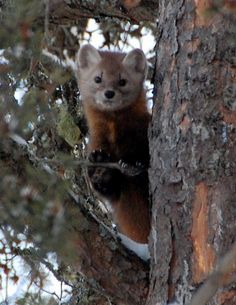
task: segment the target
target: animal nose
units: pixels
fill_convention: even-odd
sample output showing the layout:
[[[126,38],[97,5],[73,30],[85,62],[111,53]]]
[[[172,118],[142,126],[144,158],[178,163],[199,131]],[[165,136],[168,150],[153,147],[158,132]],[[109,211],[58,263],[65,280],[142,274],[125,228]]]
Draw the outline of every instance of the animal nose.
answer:
[[[115,96],[115,92],[112,90],[106,90],[108,91],[104,91],[106,92],[104,93],[106,98],[111,99]]]

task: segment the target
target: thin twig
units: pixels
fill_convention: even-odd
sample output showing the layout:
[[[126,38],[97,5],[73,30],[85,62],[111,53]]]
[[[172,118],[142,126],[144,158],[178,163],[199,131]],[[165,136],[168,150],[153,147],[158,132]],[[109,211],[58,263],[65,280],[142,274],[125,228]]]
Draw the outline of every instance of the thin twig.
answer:
[[[76,167],[74,166],[96,167],[101,167],[119,170],[121,173],[127,176],[136,176],[147,170],[148,169],[144,167],[140,164],[134,165],[123,162],[91,162],[85,159],[83,160],[73,160],[67,161],[55,160],[44,158],[39,158],[35,155],[33,155],[34,159],[44,164],[51,165],[60,165]],[[27,151],[32,155],[32,153],[29,148],[29,146],[26,140],[17,134],[13,133],[15,134],[10,134],[10,138],[18,144],[27,147]]]
[[[46,42],[49,43],[49,0],[44,0],[45,6],[45,14],[44,27]]]

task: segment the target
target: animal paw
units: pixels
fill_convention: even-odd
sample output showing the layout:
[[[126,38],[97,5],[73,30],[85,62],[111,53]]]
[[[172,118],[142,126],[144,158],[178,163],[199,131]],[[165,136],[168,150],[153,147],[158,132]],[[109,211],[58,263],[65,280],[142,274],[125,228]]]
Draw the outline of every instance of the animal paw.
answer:
[[[110,154],[109,154],[103,150],[101,149],[97,149],[99,150],[94,150],[89,154],[88,158],[90,162],[95,163],[105,162],[109,162],[111,157],[110,158]]]
[[[128,163],[124,162],[123,160],[119,160],[118,162],[119,166],[123,169],[125,169],[129,166]]]
[[[142,163],[138,161],[135,163],[135,167],[141,170],[145,170],[145,165]]]
[[[118,163],[120,167],[120,170],[124,175],[129,176],[136,176],[138,175],[145,170],[145,166],[141,163],[139,162],[131,163],[127,163],[120,159]]]
[[[94,150],[89,154],[88,159],[91,163],[100,163],[105,163],[110,161],[110,155],[103,150],[101,149],[97,150]],[[102,167],[98,167],[94,165],[94,166],[91,164],[88,168],[88,174],[90,178],[94,175],[96,174],[100,176],[102,175],[102,174],[106,169]]]

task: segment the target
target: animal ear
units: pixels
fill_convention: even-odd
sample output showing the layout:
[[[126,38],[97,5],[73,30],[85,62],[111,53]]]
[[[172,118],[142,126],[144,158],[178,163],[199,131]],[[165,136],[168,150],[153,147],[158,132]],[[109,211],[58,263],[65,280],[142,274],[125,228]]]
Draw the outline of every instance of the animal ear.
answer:
[[[79,68],[84,69],[88,68],[97,64],[101,61],[101,57],[99,53],[96,48],[89,44],[82,46],[77,54],[77,62],[79,66]]]
[[[123,62],[123,65],[132,70],[135,72],[137,72],[142,73],[146,78],[147,70],[147,61],[145,55],[142,50],[138,49],[134,49],[125,56],[122,62]]]

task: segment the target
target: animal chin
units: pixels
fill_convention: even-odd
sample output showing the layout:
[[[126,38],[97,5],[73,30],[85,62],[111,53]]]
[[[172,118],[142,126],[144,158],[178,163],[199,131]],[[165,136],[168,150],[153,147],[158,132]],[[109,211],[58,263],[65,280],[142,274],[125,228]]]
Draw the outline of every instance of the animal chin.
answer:
[[[114,101],[110,100],[103,100],[103,104],[109,106],[110,106],[114,105]]]
[[[95,100],[96,104],[103,106],[104,105],[104,101],[102,100],[96,100],[96,102]]]
[[[96,104],[100,107],[105,110],[106,110],[110,111],[108,110],[114,111],[119,109],[122,108],[121,102],[119,100],[118,102],[113,100],[103,99],[105,100],[96,100]]]
[[[105,108],[109,108],[114,106],[114,104],[111,100],[107,100],[103,99],[105,100],[96,100],[96,103],[101,106]]]

